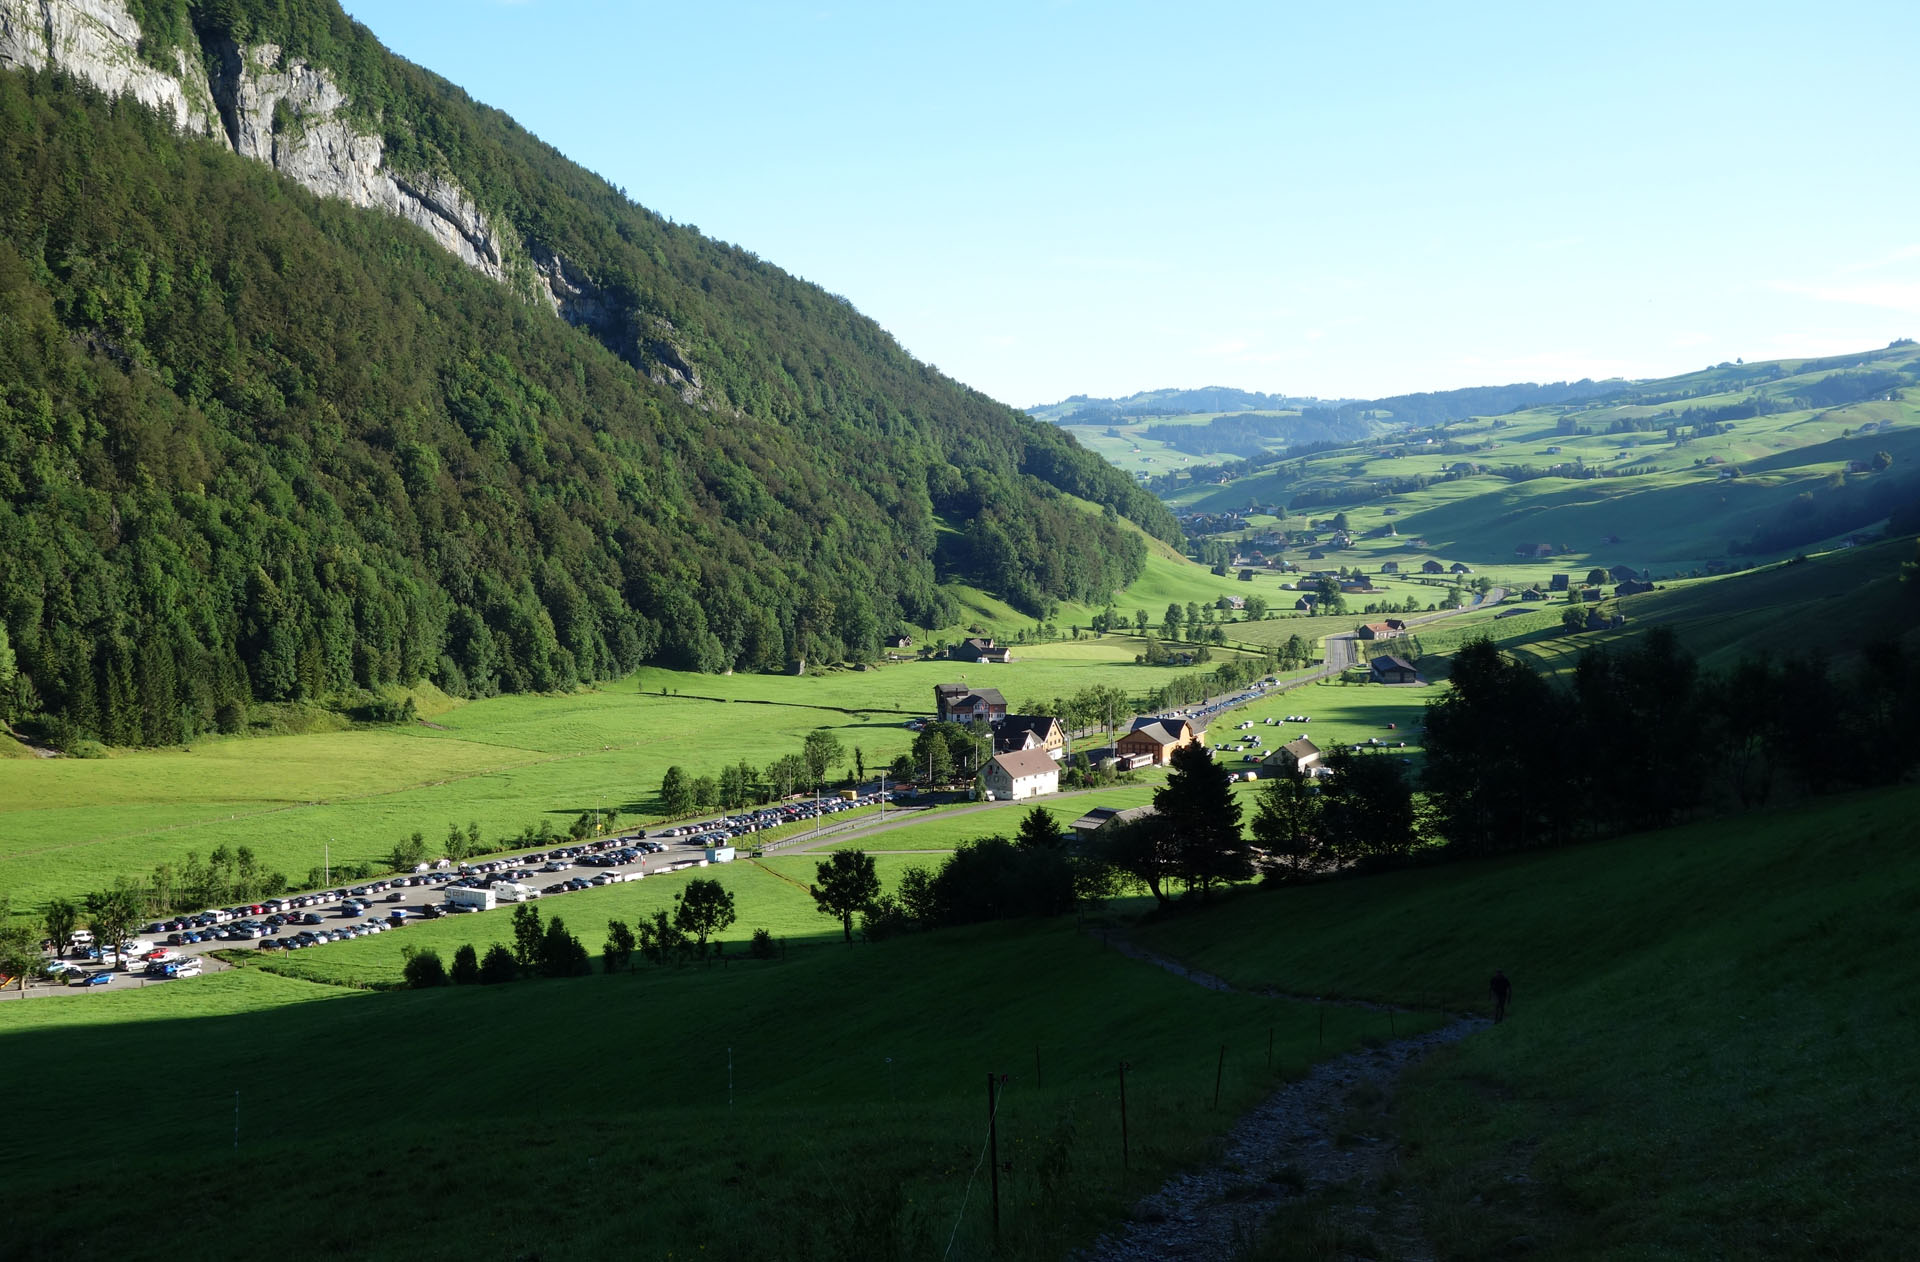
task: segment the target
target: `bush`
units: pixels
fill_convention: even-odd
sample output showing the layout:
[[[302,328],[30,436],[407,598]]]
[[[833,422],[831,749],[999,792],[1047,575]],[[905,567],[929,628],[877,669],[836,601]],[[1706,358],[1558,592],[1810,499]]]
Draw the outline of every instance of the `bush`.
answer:
[[[478,978],[481,984],[493,984],[512,981],[517,977],[518,969],[512,950],[497,942],[491,946],[480,964]]]
[[[416,950],[410,949],[404,965],[403,973],[408,985],[413,988],[427,988],[447,985],[449,981],[447,970],[437,951],[430,949]]]
[[[772,959],[777,956],[778,950],[772,934],[766,928],[758,928],[753,933],[748,952],[751,958],[760,959]]]
[[[457,985],[477,984],[481,979],[480,969],[475,948],[469,943],[458,948],[454,954],[450,980]]]
[[[548,922],[537,947],[537,965],[540,975],[546,977],[564,977],[585,975],[591,971],[588,954],[580,940],[566,930],[563,920],[556,916]]]

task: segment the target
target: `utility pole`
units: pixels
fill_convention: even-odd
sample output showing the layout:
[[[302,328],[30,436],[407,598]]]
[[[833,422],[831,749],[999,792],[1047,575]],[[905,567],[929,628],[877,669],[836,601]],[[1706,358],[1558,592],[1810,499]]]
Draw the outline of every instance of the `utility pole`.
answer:
[[[330,885],[330,848],[331,838],[329,838],[323,850],[323,885]]]
[[[999,1202],[999,1165],[997,1155],[997,1122],[996,1075],[990,1071],[987,1076],[987,1088],[989,1111],[989,1161],[991,1168],[992,1206],[992,1220],[994,1236],[998,1239],[1000,1225]]]

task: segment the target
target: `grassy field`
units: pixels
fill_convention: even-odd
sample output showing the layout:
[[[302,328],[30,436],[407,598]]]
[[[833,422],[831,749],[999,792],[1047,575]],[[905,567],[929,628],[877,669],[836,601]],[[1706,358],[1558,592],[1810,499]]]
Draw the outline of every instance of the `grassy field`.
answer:
[[[931,713],[933,684],[959,679],[1001,689],[1015,706],[1105,683],[1142,696],[1181,669],[1135,666],[1138,640],[1116,636],[1031,646],[1006,665],[915,662],[805,676],[710,676],[646,669],[618,684],[570,695],[501,697],[455,706],[414,727],[198,741],[189,749],[127,751],[109,759],[0,760],[0,887],[26,906],[56,894],[73,895],[219,845],[252,847],[265,863],[299,880],[329,852],[334,863],[378,860],[415,829],[437,848],[450,825],[477,821],[488,839],[510,839],[531,824],[561,832],[580,812],[612,809],[643,823],[657,818],[659,781],[670,764],[707,775],[743,758],[758,767],[799,748],[807,732],[824,725],[876,770],[910,747],[906,718]]]
[[[1711,371],[1635,387],[1672,396],[1663,404],[1608,403],[1545,407],[1400,434],[1286,463],[1281,469],[1224,485],[1195,485],[1170,498],[1175,507],[1212,511],[1283,502],[1306,491],[1331,495],[1329,502],[1305,511],[1318,518],[1345,508],[1357,539],[1354,549],[1329,554],[1330,562],[1376,570],[1383,561],[1462,560],[1506,582],[1623,563],[1661,575],[1689,572],[1726,558],[1728,541],[1775,519],[1798,496],[1887,474],[1847,473],[1848,463],[1890,454],[1896,475],[1920,456],[1920,400],[1911,389],[1831,408],[1794,407],[1795,400],[1830,375],[1830,367],[1783,360],[1780,378],[1766,381],[1760,365]],[[1678,415],[1645,432],[1608,432],[1615,425],[1688,409],[1711,409],[1755,401],[1792,410],[1726,421],[1724,433],[1695,438]],[[1619,474],[1595,480],[1551,476],[1512,482],[1495,471],[1506,466],[1577,464]],[[1870,368],[1910,372],[1920,356],[1911,346],[1875,353]],[[1515,563],[1515,546],[1536,541],[1566,546],[1567,552],[1546,563]],[[1390,498],[1369,498],[1380,480],[1419,477],[1443,479]],[[1478,471],[1448,478],[1449,468],[1465,463]],[[1722,480],[1720,472],[1736,468],[1743,476]],[[1398,537],[1379,535],[1391,523]]]
[[[871,946],[816,948],[780,961],[430,992],[361,993],[248,971],[164,989],[0,1005],[0,1047],[17,1082],[72,1081],[76,1065],[137,1064],[168,1079],[131,1110],[117,1090],[16,1092],[0,1150],[9,1181],[8,1252],[47,1260],[174,1254],[208,1238],[272,1238],[296,1220],[312,1252],[351,1257],[1052,1258],[1086,1242],[1174,1168],[1208,1154],[1233,1117],[1321,1053],[1316,1008],[1207,991],[1107,950],[1065,923],[962,931]],[[1004,1073],[997,1119],[1002,1229],[998,1250],[990,1240],[984,1079]],[[151,1180],[160,1156],[192,1196],[74,1195],[76,1166],[104,1188]],[[1379,1013],[1327,1012],[1325,1054],[1387,1035]],[[1131,1170],[1122,1170],[1116,1066],[1126,1060]]]
[[[1526,1236],[1538,1257],[1905,1257],[1920,1218],[1910,1187],[1920,1156],[1920,1063],[1910,1053],[1920,1029],[1920,854],[1910,844],[1920,790],[1907,788],[1534,856],[1239,897],[1213,913],[1173,918],[1137,934],[1147,943],[1246,986],[1481,1009],[1489,972],[1502,966],[1515,981],[1515,1017],[1421,1069],[1402,1102],[1410,1181],[1422,1188],[1442,1256],[1492,1257]]]

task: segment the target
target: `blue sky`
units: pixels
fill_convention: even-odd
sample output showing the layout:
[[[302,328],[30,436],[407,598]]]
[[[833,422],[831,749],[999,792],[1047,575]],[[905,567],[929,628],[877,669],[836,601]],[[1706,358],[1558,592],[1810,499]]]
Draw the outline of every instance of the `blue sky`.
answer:
[[[1008,404],[1208,383],[1334,398],[1526,380],[1665,375],[1720,361],[1859,350],[1920,333],[1920,83],[1912,68],[1920,3],[1717,4],[1083,3],[667,4],[605,0],[344,0],[390,48],[465,87],[656,211],[738,244],[852,301],[920,357]]]

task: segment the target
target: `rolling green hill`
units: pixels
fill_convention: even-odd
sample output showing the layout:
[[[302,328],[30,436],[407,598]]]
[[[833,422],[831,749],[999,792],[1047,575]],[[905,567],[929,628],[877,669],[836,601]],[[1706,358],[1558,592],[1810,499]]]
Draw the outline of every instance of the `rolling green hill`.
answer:
[[[622,675],[644,660],[699,671],[787,669],[793,661],[869,657],[896,626],[957,622],[956,583],[985,589],[1030,615],[1064,602],[1101,602],[1139,575],[1147,535],[1179,538],[1162,506],[1056,427],[1035,423],[920,364],[843,301],[743,251],[660,219],[445,82],[388,54],[330,0],[140,0],[141,40],[118,50],[126,64],[0,70],[0,625],[0,720],[39,720],[49,740],[165,743],[244,724],[254,702],[367,700],[384,685],[428,679],[454,696],[555,688]],[[358,167],[312,177],[318,197],[263,163],[295,170],[357,143],[383,154],[371,190],[398,199],[395,215],[347,206]],[[184,82],[186,122],[88,89],[89,74],[157,75],[169,67]],[[34,66],[30,23],[0,43],[0,64]],[[1115,511],[1089,521],[1082,500]]]

